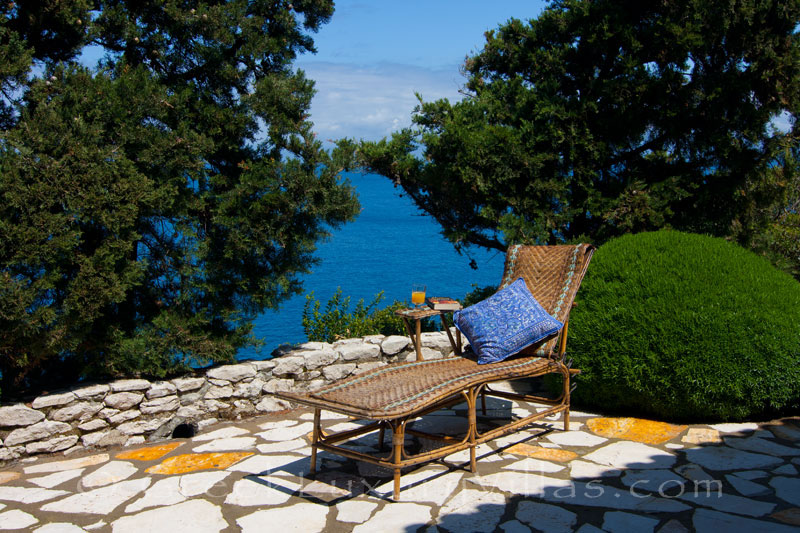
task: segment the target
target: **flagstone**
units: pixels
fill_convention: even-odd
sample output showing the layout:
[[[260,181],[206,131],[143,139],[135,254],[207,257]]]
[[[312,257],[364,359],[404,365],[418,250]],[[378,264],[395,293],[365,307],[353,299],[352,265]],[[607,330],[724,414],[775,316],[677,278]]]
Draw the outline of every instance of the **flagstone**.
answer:
[[[511,520],[499,525],[499,530],[505,533],[531,533],[531,529],[523,524],[517,520]]]
[[[684,452],[688,461],[711,470],[721,470],[726,471],[743,469],[748,470],[776,466],[782,464],[782,460],[773,456],[738,450],[727,446],[709,446],[698,448],[689,449]]]
[[[231,438],[222,438],[214,440],[193,449],[195,453],[214,452],[233,450],[247,450],[255,448],[256,441],[256,437],[233,437]]]
[[[688,490],[677,498],[693,504],[711,508],[719,511],[755,517],[758,517],[766,515],[773,511],[776,505],[773,503],[764,502],[752,499],[711,490],[704,491],[695,489],[696,490]]]
[[[783,422],[779,425],[775,424],[769,426],[768,429],[770,431],[777,437],[787,440],[796,442],[800,441],[800,428],[799,428],[793,424]]]
[[[697,482],[710,482],[717,481],[713,476],[709,474],[698,465],[689,463],[681,466],[674,469],[676,473],[687,479]]]
[[[768,454],[783,457],[800,456],[800,448],[789,447],[778,444],[774,442],[757,437],[747,437],[743,438],[731,437],[725,437],[725,444],[731,447],[742,450]]]
[[[121,461],[112,461],[104,465],[98,469],[84,477],[81,481],[82,486],[88,488],[98,487],[124,480],[128,478],[139,470],[132,463]]]
[[[54,490],[43,488],[31,488],[12,486],[0,486],[0,500],[8,501],[12,501],[25,504],[31,504],[53,499],[69,493],[67,491],[59,490]]]
[[[798,471],[796,467],[790,464],[786,464],[782,466],[771,471],[776,474],[787,475],[797,475]]]
[[[275,453],[281,453],[300,449],[301,448],[309,446],[308,442],[303,439],[297,439],[287,442],[275,442],[267,444],[260,444],[255,447],[259,452],[264,454]],[[310,447],[308,449],[308,453],[310,453]]]
[[[109,461],[109,455],[105,453],[90,456],[68,460],[52,462],[25,467],[23,471],[27,474],[57,472],[83,468],[103,463]]]
[[[795,507],[776,512],[771,514],[770,517],[777,520],[787,524],[791,524],[796,526],[800,526],[800,508]]]
[[[234,505],[242,507],[255,506],[270,506],[283,504],[291,498],[291,493],[287,491],[281,490],[268,481],[260,477],[254,476],[248,476],[235,482],[231,491],[226,498],[224,503],[227,505]],[[269,522],[273,528],[273,524]]]
[[[18,472],[0,472],[0,485],[17,479],[22,475]]]
[[[297,420],[288,419],[281,420],[266,422],[267,423],[258,424],[258,427],[263,430],[268,430],[287,427],[293,426],[298,424]],[[313,420],[314,417],[312,413],[305,413],[299,417],[297,417],[301,420]]]
[[[605,533],[600,529],[590,524],[586,523],[577,530],[576,529],[576,533]]]
[[[480,463],[485,463],[500,461],[504,459],[490,446],[484,443],[476,446],[476,457]],[[465,463],[470,461],[470,453],[469,448],[446,456],[445,460],[452,464],[456,464]]]
[[[632,493],[641,493],[641,491],[646,491],[660,494],[668,497],[678,491],[683,492],[686,479],[676,474],[672,470],[660,469],[650,469],[642,470],[637,469],[633,470],[627,470],[622,477],[621,481],[625,486],[629,487]]]
[[[673,450],[677,450],[685,448],[685,446],[681,444],[675,443],[668,443],[664,445],[664,446],[669,449]]]
[[[44,525],[40,527],[35,530],[36,533],[76,533],[85,532],[85,529],[82,528],[73,524],[62,522],[57,523],[51,523]]]
[[[590,447],[599,445],[607,441],[606,438],[597,436],[583,431],[568,431],[566,432],[558,432],[550,434],[546,438],[550,441],[559,445],[585,447]]]
[[[769,483],[775,490],[777,496],[783,500],[794,505],[800,505],[800,478],[792,477],[786,477],[778,476],[771,479]]]
[[[222,428],[208,433],[195,436],[191,440],[195,442],[209,441],[217,439],[223,439],[245,435],[251,432],[241,427],[230,426],[228,427]]]
[[[401,478],[401,485],[400,501],[413,502],[430,502],[440,507],[455,493],[464,487],[463,478],[464,474],[460,472],[450,472],[445,469],[433,471],[427,469],[430,476],[424,479],[407,479],[408,475]],[[383,488],[386,498],[391,495],[388,485]]]
[[[620,468],[629,468],[650,469],[669,468],[676,462],[677,457],[670,453],[638,442],[624,441],[618,441],[600,448],[589,454],[584,456],[583,459],[597,463]]]
[[[693,513],[692,522],[694,529],[697,533],[718,533],[721,531],[750,531],[762,533],[797,533],[797,528],[793,526],[738,516],[733,515],[708,509],[698,509]]]
[[[540,446],[536,446],[525,443],[518,443],[504,450],[503,453],[508,453],[530,457],[549,461],[566,462],[572,461],[578,457],[577,453],[567,450],[544,448]]]
[[[570,477],[573,479],[595,479],[603,477],[618,477],[622,474],[622,470],[617,468],[605,465],[598,465],[598,464],[580,460],[570,462]]]
[[[521,501],[518,506],[515,515],[516,519],[527,524],[544,533],[559,533],[567,531],[573,531],[577,521],[577,514],[560,507],[544,503],[529,501]]]
[[[378,511],[368,523],[361,524],[355,527],[352,533],[373,533],[375,530],[375,524],[381,524],[381,533],[404,533],[408,531],[413,531],[431,521],[431,508],[427,506],[413,503],[402,503],[398,502],[387,505]]]
[[[741,471],[733,472],[733,475],[748,480],[760,479],[768,476],[768,472],[761,470],[749,470],[747,471]]]
[[[337,513],[336,520],[340,522],[355,523],[360,524],[366,522],[378,504],[369,501],[359,500],[346,500],[336,504]]]
[[[101,520],[97,522],[92,524],[85,527],[85,529],[89,530],[93,530],[102,528],[106,526],[107,525],[105,521]]]
[[[634,531],[638,533],[653,532],[660,520],[643,516],[624,512],[614,511],[604,513],[603,518],[602,530],[612,533],[627,533]]]
[[[628,490],[621,490],[614,487],[602,485],[599,481],[595,480],[586,483],[580,482],[568,482],[568,486],[555,489],[550,486],[539,496],[546,501],[558,504],[567,504],[621,510],[628,510],[646,512],[663,512],[667,513],[678,512],[690,509],[690,507],[673,499],[662,498],[651,496],[634,495]]]
[[[252,452],[230,452],[228,453],[199,453],[184,454],[170,457],[166,459],[159,464],[146,469],[146,473],[157,474],[182,474],[195,471],[209,469],[224,469],[253,454]]]
[[[563,488],[569,488],[572,483],[568,480],[553,478],[541,475],[533,476],[526,476],[512,472],[502,471],[486,475],[478,476],[474,476],[466,478],[467,482],[485,487],[494,488],[520,496],[542,496],[547,490],[551,491]]]
[[[688,426],[682,425],[675,425],[656,421],[634,418],[592,418],[586,422],[587,428],[594,433],[603,437],[624,439],[645,444],[663,444],[684,432]]]
[[[689,533],[689,530],[680,522],[676,519],[671,519],[658,530],[658,533]]]
[[[197,499],[170,506],[146,511],[133,515],[122,517],[111,524],[113,533],[140,533],[144,532],[153,533],[175,533],[187,531],[194,533],[216,533],[230,526],[223,517],[220,507],[203,499]]]
[[[563,465],[557,464],[548,461],[544,461],[532,458],[529,457],[508,465],[506,469],[520,471],[528,473],[553,473],[558,472],[567,468]]]
[[[83,468],[74,470],[70,470],[62,472],[58,472],[44,476],[35,478],[30,478],[26,481],[45,488],[52,488],[80,476],[85,469]]]
[[[116,455],[116,459],[123,459],[145,461],[157,460],[179,447],[184,443],[181,442],[171,442],[171,443],[122,452]]]
[[[464,489],[456,494],[445,506],[439,509],[437,524],[450,531],[484,531],[488,532],[495,531],[505,511],[506,501],[502,494],[471,489]]]
[[[209,472],[200,472],[162,479],[153,484],[140,499],[127,506],[124,512],[129,513],[136,512],[149,507],[172,505],[185,501],[191,497],[207,493],[229,476],[231,472],[219,471],[211,471]],[[209,494],[213,496],[217,494]]]
[[[266,523],[271,531],[304,533],[312,531],[324,531],[329,510],[328,506],[309,503],[299,503],[287,507],[272,509],[262,510],[237,519],[236,522],[243,533],[264,533]],[[394,504],[398,505],[410,505],[408,504]]]
[[[685,443],[701,445],[708,444],[719,444],[723,442],[719,430],[708,428],[689,428],[686,434],[682,437],[681,441]]]
[[[771,493],[772,491],[768,488],[760,484],[738,477],[734,475],[729,474],[725,476],[728,481],[734,488],[738,492],[742,495],[748,497],[763,496]]]
[[[747,423],[723,423],[710,425],[710,427],[722,433],[751,433],[759,429],[759,425],[757,423],[749,422]]]
[[[232,471],[243,472],[251,474],[267,474],[282,470],[293,463],[309,459],[303,456],[287,455],[255,455],[227,468],[227,470]]]
[[[77,514],[108,514],[120,505],[144,491],[150,484],[151,478],[142,478],[133,480],[123,481],[110,485],[70,496],[43,506],[41,510]]]
[[[38,523],[38,519],[31,515],[20,510],[15,510],[17,509],[0,513],[0,530],[5,530],[22,529]]]
[[[448,469],[436,464],[428,464],[401,477],[401,499],[406,490],[402,487],[409,487],[408,490],[413,490],[413,486],[419,484],[419,486],[432,481],[444,475],[446,477]],[[389,481],[371,487],[371,490],[377,494],[386,498],[391,497],[393,490],[393,480],[391,480],[391,471],[386,469],[380,469],[388,473]]]
[[[267,441],[286,441],[293,440],[306,435],[313,430],[313,423],[304,422],[298,425],[288,427],[284,427],[267,430],[257,434],[257,436]]]

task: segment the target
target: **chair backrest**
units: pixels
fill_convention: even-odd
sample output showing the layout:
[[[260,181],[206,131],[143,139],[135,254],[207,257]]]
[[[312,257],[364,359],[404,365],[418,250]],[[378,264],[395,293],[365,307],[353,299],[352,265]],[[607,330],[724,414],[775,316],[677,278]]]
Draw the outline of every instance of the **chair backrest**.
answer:
[[[513,245],[507,251],[503,279],[499,288],[504,288],[517,279],[522,278],[535,299],[555,318],[566,324],[569,319],[569,315],[574,299],[595,249],[590,243],[576,245],[559,245],[537,246]],[[551,356],[559,341],[559,336],[541,345],[535,346],[533,350],[524,350],[523,353],[534,353],[540,356]]]

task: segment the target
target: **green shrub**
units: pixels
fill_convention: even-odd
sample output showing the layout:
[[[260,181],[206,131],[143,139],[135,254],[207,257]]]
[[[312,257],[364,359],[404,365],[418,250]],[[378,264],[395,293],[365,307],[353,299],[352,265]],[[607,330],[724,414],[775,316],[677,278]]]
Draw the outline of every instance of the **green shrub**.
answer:
[[[578,295],[579,305],[572,311],[568,352],[582,372],[574,397],[575,403],[591,408],[640,414],[675,420],[723,420],[766,417],[797,406],[800,395],[800,283],[771,266],[767,260],[724,240],[672,231],[661,231],[617,238],[598,249]]]
[[[393,313],[398,309],[409,307],[407,302],[396,301],[387,307],[379,309],[378,305],[384,298],[382,291],[376,295],[372,302],[367,306],[362,298],[351,312],[350,307],[351,296],[343,297],[340,286],[325,306],[324,312],[320,311],[321,305],[312,292],[306,295],[302,319],[304,331],[309,341],[333,342],[339,339],[379,334],[388,335],[403,335],[407,332],[402,320]],[[422,331],[435,331],[434,321],[427,319],[422,322]]]

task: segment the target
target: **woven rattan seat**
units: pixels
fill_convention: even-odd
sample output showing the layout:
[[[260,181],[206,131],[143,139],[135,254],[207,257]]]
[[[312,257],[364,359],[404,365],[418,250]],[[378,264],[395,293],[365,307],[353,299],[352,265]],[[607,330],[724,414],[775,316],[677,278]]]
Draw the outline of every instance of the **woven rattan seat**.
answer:
[[[396,363],[376,368],[308,392],[277,392],[277,396],[290,401],[310,406],[315,409],[311,469],[316,469],[316,454],[319,449],[394,469],[394,498],[399,498],[401,468],[443,457],[460,450],[469,449],[471,470],[476,471],[475,446],[493,439],[553,414],[563,413],[564,429],[569,427],[570,377],[580,371],[568,368],[564,360],[569,312],[594,250],[594,246],[582,244],[556,246],[512,246],[507,252],[501,289],[521,277],[539,303],[553,316],[565,324],[559,334],[499,363],[479,365],[470,354],[437,360]],[[486,395],[516,400],[544,403],[551,407],[480,433],[476,423],[478,397],[485,401]],[[464,401],[468,407],[469,429],[463,439],[426,434],[406,428],[407,423],[435,410]],[[489,385],[494,382],[539,376],[551,373],[560,374],[563,379],[562,394],[557,398],[547,398],[489,389]],[[383,443],[386,428],[393,433],[391,455],[374,456],[336,444],[375,431],[379,431],[379,442]],[[328,435],[322,428],[320,412],[325,409],[374,422],[354,429]],[[443,441],[446,445],[414,455],[407,455],[404,445],[405,433]]]
[[[463,390],[482,383],[509,379],[539,373],[557,372],[557,363],[549,359],[538,357],[519,357],[488,365],[480,365],[471,357],[451,357],[446,359],[395,364],[378,368],[338,382],[309,394],[282,394],[287,398],[317,406],[324,404],[330,410],[366,419],[391,419],[405,416],[412,412],[428,406],[434,401],[460,394]]]

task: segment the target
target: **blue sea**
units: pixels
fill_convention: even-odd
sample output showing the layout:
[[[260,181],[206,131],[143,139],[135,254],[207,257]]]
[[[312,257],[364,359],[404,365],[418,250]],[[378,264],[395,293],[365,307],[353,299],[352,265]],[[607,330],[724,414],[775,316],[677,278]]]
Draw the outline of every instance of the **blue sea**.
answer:
[[[351,310],[362,297],[369,304],[381,290],[385,298],[378,307],[386,307],[395,300],[409,301],[412,283],[426,284],[428,295],[461,298],[476,286],[498,285],[502,274],[504,255],[498,251],[472,250],[471,254],[478,266],[476,271],[469,266],[469,258],[456,252],[451,244],[441,236],[439,227],[432,218],[422,214],[408,197],[387,178],[375,174],[347,173],[347,177],[357,190],[362,210],[356,220],[334,231],[330,240],[319,244],[316,256],[322,261],[304,279],[304,293],[284,302],[278,311],[268,311],[256,318],[253,333],[266,343],[259,350],[251,349],[241,350],[237,358],[267,359],[273,350],[282,343],[297,343],[307,341],[301,322],[306,293],[313,291],[316,299],[324,305],[340,286],[344,296],[351,296]]]

